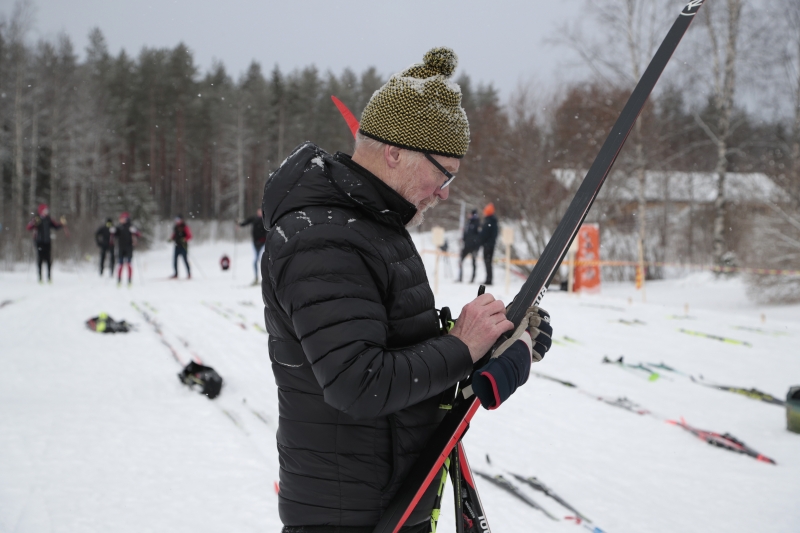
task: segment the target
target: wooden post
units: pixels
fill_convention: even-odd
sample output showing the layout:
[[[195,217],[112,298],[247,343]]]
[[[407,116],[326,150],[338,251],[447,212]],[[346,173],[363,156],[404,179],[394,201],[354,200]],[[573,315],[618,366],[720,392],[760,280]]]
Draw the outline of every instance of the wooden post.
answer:
[[[646,302],[646,295],[645,280],[646,276],[645,271],[644,252],[642,239],[640,239],[638,243],[638,266],[637,270],[639,275],[636,288],[641,289],[642,293],[642,303]]]
[[[506,248],[505,259],[505,294],[509,293],[510,281],[510,269],[511,251],[511,247],[514,241],[514,231],[512,227],[502,227],[502,241]]]
[[[574,293],[575,269],[575,263],[578,247],[578,239],[574,239],[568,251],[568,293]]]

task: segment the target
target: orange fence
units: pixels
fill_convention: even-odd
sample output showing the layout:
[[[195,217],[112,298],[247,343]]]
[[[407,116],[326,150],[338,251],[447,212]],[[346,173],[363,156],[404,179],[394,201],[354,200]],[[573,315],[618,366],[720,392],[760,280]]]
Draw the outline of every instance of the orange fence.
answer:
[[[661,262],[645,262],[645,267],[674,267],[692,270],[700,270],[729,273],[736,272],[767,275],[800,275],[800,270],[736,267],[681,263]],[[593,261],[574,261],[574,266],[624,267],[637,267],[638,261],[617,261],[595,260]],[[512,259],[510,264],[531,266],[536,264],[538,260],[526,259]],[[439,254],[457,258],[459,258],[459,254],[448,252],[438,252]],[[568,260],[564,260],[561,265],[568,266],[573,262]],[[438,253],[434,250],[422,250],[422,253]],[[499,264],[504,263],[503,259],[495,259],[494,262]]]

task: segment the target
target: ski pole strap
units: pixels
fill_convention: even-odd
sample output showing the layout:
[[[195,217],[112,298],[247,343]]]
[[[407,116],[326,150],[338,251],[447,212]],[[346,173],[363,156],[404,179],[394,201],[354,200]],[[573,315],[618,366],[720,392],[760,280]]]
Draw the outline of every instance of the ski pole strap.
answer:
[[[519,339],[529,326],[530,320],[534,317],[538,317],[538,307],[534,306],[529,308],[518,326],[512,335],[497,348],[491,357],[496,358],[500,356],[504,352],[515,342]]]
[[[439,317],[441,324],[441,331],[442,335],[448,334],[450,330],[454,327],[455,321],[453,320],[451,311],[449,307],[445,306],[439,312]]]

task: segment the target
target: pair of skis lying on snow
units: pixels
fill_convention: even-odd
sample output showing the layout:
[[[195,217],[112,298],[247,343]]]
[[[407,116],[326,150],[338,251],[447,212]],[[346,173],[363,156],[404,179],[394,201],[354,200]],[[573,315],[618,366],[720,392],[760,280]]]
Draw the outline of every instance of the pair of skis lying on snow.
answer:
[[[776,464],[774,460],[753,449],[729,433],[720,434],[716,432],[698,429],[686,423],[684,419],[676,420],[669,420],[648,410],[636,403],[624,397],[616,398],[609,398],[586,391],[574,383],[556,378],[533,370],[532,374],[544,379],[559,383],[567,387],[572,388],[585,395],[612,406],[626,410],[639,415],[647,415],[681,428],[691,433],[707,443],[720,448],[752,457],[759,461]]]
[[[537,478],[532,476],[525,476],[512,472],[508,472],[515,480],[549,497],[574,514],[564,518],[568,520],[574,520],[576,524],[581,525],[585,528],[596,533],[605,533],[602,529],[594,525],[590,519],[581,513],[557,494],[550,488]],[[516,485],[501,474],[490,474],[475,470],[475,474],[501,489],[509,493],[529,506],[543,513],[552,520],[556,521],[559,519],[526,494]],[[488,455],[486,457],[487,463],[491,465],[491,461]]]
[[[643,363],[631,364],[624,361],[624,357],[622,356],[615,360],[610,359],[605,355],[602,362],[606,364],[610,364],[618,366],[623,369],[631,371],[639,375],[645,375],[649,381],[655,381],[662,378],[669,379],[662,373],[657,370],[664,370],[690,379],[694,383],[706,387],[733,393],[747,397],[751,399],[783,407],[785,406],[786,402],[770,394],[754,388],[747,389],[742,387],[723,385],[708,382],[701,376],[695,376],[678,370],[663,363]]]
[[[553,521],[560,520],[525,493],[520,488],[500,474],[491,474],[470,468],[462,442],[460,440],[444,463],[440,478],[435,506],[431,518],[431,533],[436,533],[442,496],[448,473],[453,483],[457,533],[479,533],[490,531],[475,483],[475,476],[485,479],[490,483],[509,493],[529,506],[543,513]],[[595,533],[605,533],[603,530],[593,525],[591,521],[542,482],[535,477],[510,473],[516,480],[548,496],[574,514],[564,517]],[[490,456],[486,455],[487,462],[491,465]]]

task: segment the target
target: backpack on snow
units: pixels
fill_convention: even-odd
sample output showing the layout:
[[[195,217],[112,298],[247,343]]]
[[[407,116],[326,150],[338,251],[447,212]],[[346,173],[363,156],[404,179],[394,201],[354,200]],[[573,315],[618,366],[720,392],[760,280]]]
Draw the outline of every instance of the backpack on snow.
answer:
[[[210,400],[219,395],[222,387],[223,381],[222,377],[211,367],[205,366],[192,361],[178,374],[179,380],[190,388],[198,387],[200,393],[206,395]]]
[[[120,321],[116,321],[106,313],[101,313],[96,317],[91,318],[85,323],[90,330],[100,333],[126,333],[133,329],[131,324],[128,323],[124,320]]]

